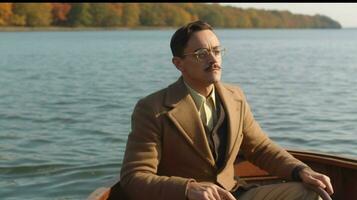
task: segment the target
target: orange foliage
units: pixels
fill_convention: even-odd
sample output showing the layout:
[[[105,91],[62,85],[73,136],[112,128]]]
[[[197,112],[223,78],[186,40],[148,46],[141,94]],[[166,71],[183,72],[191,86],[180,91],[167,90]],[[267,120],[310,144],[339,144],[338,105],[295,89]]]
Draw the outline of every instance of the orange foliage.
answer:
[[[115,10],[116,13],[120,16],[122,16],[123,11],[123,7],[122,3],[111,3],[110,6],[113,10]]]
[[[7,25],[9,22],[10,17],[12,16],[12,3],[0,3],[0,26],[3,25]]]
[[[52,3],[52,11],[53,23],[55,24],[59,24],[64,23],[67,19],[67,15],[71,8],[71,5],[68,3]]]

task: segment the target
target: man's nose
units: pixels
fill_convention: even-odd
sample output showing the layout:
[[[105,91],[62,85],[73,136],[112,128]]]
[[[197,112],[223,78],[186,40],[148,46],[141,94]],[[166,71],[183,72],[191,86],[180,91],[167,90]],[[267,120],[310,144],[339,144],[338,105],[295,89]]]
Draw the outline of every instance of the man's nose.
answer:
[[[211,65],[211,63],[215,63],[218,62],[218,55],[216,56],[213,51],[210,51],[209,53],[208,60],[208,61]]]

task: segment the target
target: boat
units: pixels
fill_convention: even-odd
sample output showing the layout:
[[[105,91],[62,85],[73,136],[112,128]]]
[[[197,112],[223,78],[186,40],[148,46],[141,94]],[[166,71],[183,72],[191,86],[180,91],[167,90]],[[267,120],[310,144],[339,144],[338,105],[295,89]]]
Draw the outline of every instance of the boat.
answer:
[[[324,174],[330,177],[331,182],[334,190],[334,194],[330,197],[328,195],[324,190],[319,190],[316,187],[311,189],[316,189],[319,194],[326,200],[330,199],[337,200],[357,200],[357,159],[349,158],[328,154],[319,153],[306,151],[294,150],[288,150],[288,152],[298,159],[305,163],[317,172]],[[235,164],[235,174],[237,175],[248,183],[255,183],[260,185],[274,183],[285,182],[278,177],[271,175],[265,171],[257,167],[248,161],[244,159],[237,159],[237,162]]]
[[[314,187],[309,186],[321,195],[324,200],[357,200],[357,159],[327,154],[297,150],[288,150],[288,152],[298,159],[304,162],[317,172],[322,173],[330,177],[334,190],[334,194],[330,197],[324,190]],[[276,176],[273,176],[246,160],[243,156],[239,156],[235,164],[235,174],[248,183],[257,184],[261,185],[285,182],[285,181]],[[87,200],[127,200],[120,188],[119,182],[110,187],[103,187],[96,190],[89,196]]]

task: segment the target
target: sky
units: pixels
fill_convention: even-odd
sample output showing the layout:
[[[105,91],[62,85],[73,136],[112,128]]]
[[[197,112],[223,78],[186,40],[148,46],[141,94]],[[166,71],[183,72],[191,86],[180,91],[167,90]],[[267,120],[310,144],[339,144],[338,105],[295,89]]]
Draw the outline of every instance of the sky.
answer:
[[[318,14],[325,15],[340,23],[343,28],[357,28],[357,3],[219,3],[222,5],[229,5],[243,8],[247,8],[251,7],[252,8],[270,10],[287,10],[295,14],[302,14],[313,15]]]

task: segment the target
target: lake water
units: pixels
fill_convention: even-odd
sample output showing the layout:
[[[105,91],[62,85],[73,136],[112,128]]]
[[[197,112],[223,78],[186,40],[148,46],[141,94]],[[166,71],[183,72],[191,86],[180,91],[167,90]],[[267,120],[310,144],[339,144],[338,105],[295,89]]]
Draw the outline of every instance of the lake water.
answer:
[[[69,32],[0,32],[0,199],[27,199],[31,200],[52,199],[84,199],[96,188],[110,184],[118,177],[128,134],[130,130],[130,118],[134,105],[139,99],[176,81],[180,74],[171,63],[171,53],[169,47],[169,42],[174,29],[166,30]],[[223,61],[223,81],[240,85],[245,92],[257,120],[272,139],[284,147],[328,153],[356,158],[357,154],[357,29],[327,30],[223,30],[216,31],[227,51]]]

